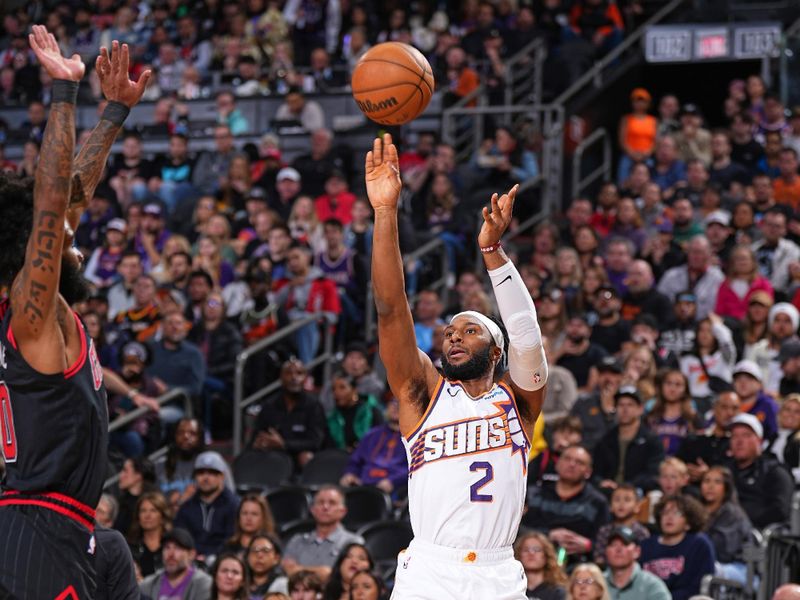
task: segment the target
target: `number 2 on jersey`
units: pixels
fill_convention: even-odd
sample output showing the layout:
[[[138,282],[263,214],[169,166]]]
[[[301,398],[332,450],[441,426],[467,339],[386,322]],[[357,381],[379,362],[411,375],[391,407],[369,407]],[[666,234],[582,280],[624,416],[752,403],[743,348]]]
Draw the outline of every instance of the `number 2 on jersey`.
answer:
[[[490,494],[483,494],[479,493],[481,489],[493,480],[493,468],[491,463],[483,461],[475,461],[470,466],[470,472],[484,471],[485,473],[483,477],[470,486],[470,500],[473,502],[492,502],[494,497]]]
[[[2,453],[6,463],[12,463],[17,461],[17,443],[13,419],[13,414],[8,389],[5,382],[0,382],[0,442],[2,445]]]

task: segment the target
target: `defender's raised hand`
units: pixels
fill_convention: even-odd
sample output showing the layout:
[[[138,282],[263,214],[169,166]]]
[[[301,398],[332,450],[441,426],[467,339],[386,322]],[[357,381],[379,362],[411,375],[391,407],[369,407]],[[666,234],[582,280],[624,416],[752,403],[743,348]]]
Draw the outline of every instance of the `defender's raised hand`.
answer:
[[[115,39],[112,43],[112,49],[110,55],[106,48],[101,48],[100,53],[96,60],[96,69],[105,98],[110,101],[116,101],[130,108],[137,104],[143,95],[152,72],[148,69],[141,74],[137,82],[132,81],[129,77],[129,69],[130,61],[128,44],[120,44]]]
[[[397,208],[399,196],[402,186],[399,170],[399,165],[397,149],[392,142],[391,134],[386,133],[383,137],[374,139],[373,150],[367,152],[365,166],[365,178],[368,197],[373,209],[386,208]]]
[[[485,206],[482,211],[484,222],[478,235],[478,243],[481,248],[486,248],[499,242],[510,224],[512,219],[513,207],[516,194],[520,185],[515,185],[509,191],[498,198],[498,193],[493,194],[491,200],[491,208]]]
[[[84,75],[85,67],[78,54],[74,54],[71,58],[67,58],[62,55],[54,36],[47,31],[46,27],[39,25],[34,25],[29,36],[29,43],[39,62],[49,76],[55,79],[74,81],[80,81]]]

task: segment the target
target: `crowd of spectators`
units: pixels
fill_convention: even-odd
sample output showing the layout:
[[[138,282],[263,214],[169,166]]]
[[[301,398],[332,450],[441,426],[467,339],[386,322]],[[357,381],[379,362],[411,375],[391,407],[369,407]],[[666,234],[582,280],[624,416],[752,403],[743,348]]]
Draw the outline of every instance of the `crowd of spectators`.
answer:
[[[31,22],[45,21],[68,55],[77,51],[90,66],[100,46],[115,38],[131,46],[136,71],[153,67],[151,131],[170,139],[163,157],[145,153],[140,131],[126,130],[76,234],[95,293],[79,307],[103,366],[119,375],[131,392],[111,396],[112,416],[125,414],[146,399],[180,387],[190,396],[196,418],[188,418],[179,402],[163,406],[111,435],[111,455],[120,470],[119,493],[101,498],[97,521],[126,535],[145,597],[218,598],[380,598],[385,582],[361,536],[344,528],[346,488],[370,485],[384,492],[403,519],[407,468],[395,401],[372,363],[375,349],[365,325],[372,236],[371,206],[362,195],[353,149],[340,144],[313,95],[345,89],[352,66],[371,44],[392,40],[413,43],[429,56],[444,102],[458,100],[482,82],[499,91],[504,60],[538,35],[569,79],[610,48],[641,19],[642,3],[599,0],[453,3],[452,10],[409,12],[408,6],[328,0],[120,3],[101,0],[43,12],[39,3],[5,14],[0,48],[0,106],[27,106],[26,123],[5,125],[7,137],[25,141],[23,158],[17,163],[0,158],[3,170],[34,173],[51,88],[28,52],[24,34]],[[719,123],[705,121],[693,99],[631,89],[631,112],[620,121],[616,180],[604,182],[595,196],[569,199],[562,214],[508,246],[535,301],[551,365],[547,396],[528,473],[527,507],[515,553],[524,566],[530,598],[690,598],[708,573],[745,582],[744,548],[753,530],[788,521],[792,493],[800,477],[800,108],[789,112],[756,75],[731,82]],[[400,149],[408,208],[400,222],[404,251],[438,236],[446,247],[451,293],[425,288],[424,264],[407,265],[418,344],[436,362],[446,319],[460,310],[496,311],[474,252],[474,192],[538,176],[535,143],[497,126],[466,166],[455,163],[455,149],[427,131]],[[314,491],[311,530],[287,535],[262,494],[239,494],[226,461],[209,444],[230,437],[235,358],[241,351],[282,327],[315,315],[287,341],[252,362],[245,376],[246,393],[279,379],[280,387],[249,410],[248,450],[288,454],[296,477],[322,451],[345,451],[350,458],[337,483]],[[285,97],[276,119],[298,121],[309,133],[308,151],[288,162],[278,134],[268,131],[247,148],[236,136],[253,132],[236,99],[268,93]],[[215,98],[214,150],[197,154],[186,132],[192,117],[188,100]],[[330,334],[339,360],[329,381],[307,366]],[[167,457],[153,464],[144,456],[168,439]],[[97,101],[101,91],[89,76],[83,99]]]

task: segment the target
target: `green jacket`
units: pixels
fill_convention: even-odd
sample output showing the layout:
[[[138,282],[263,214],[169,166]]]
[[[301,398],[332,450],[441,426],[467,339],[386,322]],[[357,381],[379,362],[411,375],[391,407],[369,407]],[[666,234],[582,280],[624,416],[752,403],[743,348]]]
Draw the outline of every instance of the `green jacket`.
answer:
[[[360,440],[375,424],[373,420],[374,411],[382,409],[377,399],[372,395],[359,395],[359,402],[356,406],[356,412],[353,426],[356,437]],[[334,443],[335,447],[342,449],[346,449],[345,423],[345,417],[337,407],[334,408],[327,418],[327,423],[329,434]]]

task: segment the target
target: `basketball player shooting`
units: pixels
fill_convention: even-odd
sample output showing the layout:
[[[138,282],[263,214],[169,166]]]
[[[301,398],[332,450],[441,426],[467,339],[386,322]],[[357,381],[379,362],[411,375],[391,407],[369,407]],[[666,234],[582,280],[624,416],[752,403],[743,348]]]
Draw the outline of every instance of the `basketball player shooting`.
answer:
[[[501,248],[500,239],[510,224],[517,185],[506,194],[491,196],[491,208],[483,208],[483,223],[478,240],[508,336],[508,345],[501,327],[488,316],[469,310],[455,315],[444,331],[441,376],[426,354],[417,349],[411,312],[405,293],[402,260],[399,247],[397,213],[401,183],[396,149],[389,134],[377,139],[366,157],[366,188],[375,216],[372,268],[381,358],[386,367],[390,386],[400,403],[400,427],[409,462],[409,508],[414,537],[408,549],[399,554],[393,600],[419,600],[466,599],[523,600],[526,596],[526,581],[522,567],[513,557],[512,547],[522,515],[530,438],[543,401],[548,371],[534,305],[518,272]],[[508,351],[508,372],[498,373],[504,352]]]
[[[54,81],[51,104],[34,183],[4,175],[0,176],[0,285],[9,289],[9,298],[0,303],[0,440],[7,471],[0,498],[0,598],[39,599],[89,599],[94,597],[94,508],[100,497],[106,472],[108,416],[102,370],[91,339],[70,305],[84,298],[87,290],[80,273],[81,257],[71,244],[79,219],[101,176],[110,149],[130,108],[140,100],[150,74],[146,71],[135,84],[128,77],[128,48],[113,42],[111,55],[102,49],[96,65],[103,92],[109,101],[102,117],[74,162],[76,90],[86,68],[77,55],[65,59],[53,37],[43,26],[34,26],[29,41],[39,63]]]

